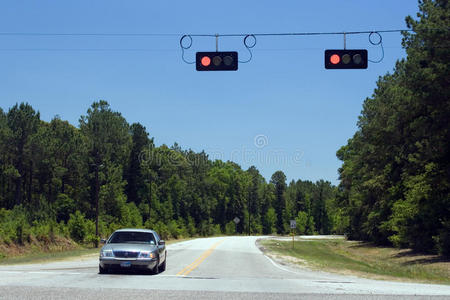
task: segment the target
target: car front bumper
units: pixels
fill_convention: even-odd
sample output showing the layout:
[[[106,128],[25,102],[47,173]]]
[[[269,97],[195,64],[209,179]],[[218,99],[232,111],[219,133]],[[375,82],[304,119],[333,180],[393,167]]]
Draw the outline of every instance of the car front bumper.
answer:
[[[156,259],[134,259],[114,258],[108,257],[106,258],[104,257],[99,259],[99,264],[102,268],[107,269],[119,268],[126,269],[153,269],[156,267],[157,261]]]

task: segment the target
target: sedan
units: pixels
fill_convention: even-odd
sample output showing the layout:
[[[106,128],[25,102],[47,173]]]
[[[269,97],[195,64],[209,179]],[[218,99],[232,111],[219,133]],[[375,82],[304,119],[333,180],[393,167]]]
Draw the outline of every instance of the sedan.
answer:
[[[108,240],[101,240],[105,245],[101,248],[99,262],[99,273],[104,274],[114,269],[135,269],[152,271],[154,275],[166,269],[166,263],[167,253],[164,240],[161,240],[157,233],[153,230],[141,229],[121,229],[116,231],[110,236]]]

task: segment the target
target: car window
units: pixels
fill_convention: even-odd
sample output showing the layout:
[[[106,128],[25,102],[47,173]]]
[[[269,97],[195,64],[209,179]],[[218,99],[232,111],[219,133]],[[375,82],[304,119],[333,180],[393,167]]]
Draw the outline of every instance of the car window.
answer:
[[[154,231],[154,235],[157,243],[158,241],[159,243],[160,238],[158,234],[155,232]]]
[[[115,232],[110,239],[108,243],[144,243],[156,245],[156,242],[155,238],[152,233],[142,232]]]

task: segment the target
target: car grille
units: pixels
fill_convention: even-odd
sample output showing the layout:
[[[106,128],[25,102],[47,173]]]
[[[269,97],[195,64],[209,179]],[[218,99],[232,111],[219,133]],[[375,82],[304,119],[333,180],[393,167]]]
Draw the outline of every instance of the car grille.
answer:
[[[127,251],[113,251],[115,257],[122,258],[137,258],[139,254],[139,252]]]

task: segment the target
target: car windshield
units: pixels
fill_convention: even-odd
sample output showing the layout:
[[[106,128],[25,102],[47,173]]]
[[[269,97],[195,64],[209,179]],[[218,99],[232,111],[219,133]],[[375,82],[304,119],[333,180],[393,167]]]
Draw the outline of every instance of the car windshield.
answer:
[[[109,243],[135,243],[156,244],[154,236],[152,233],[142,232],[115,232],[111,238],[110,237]]]

